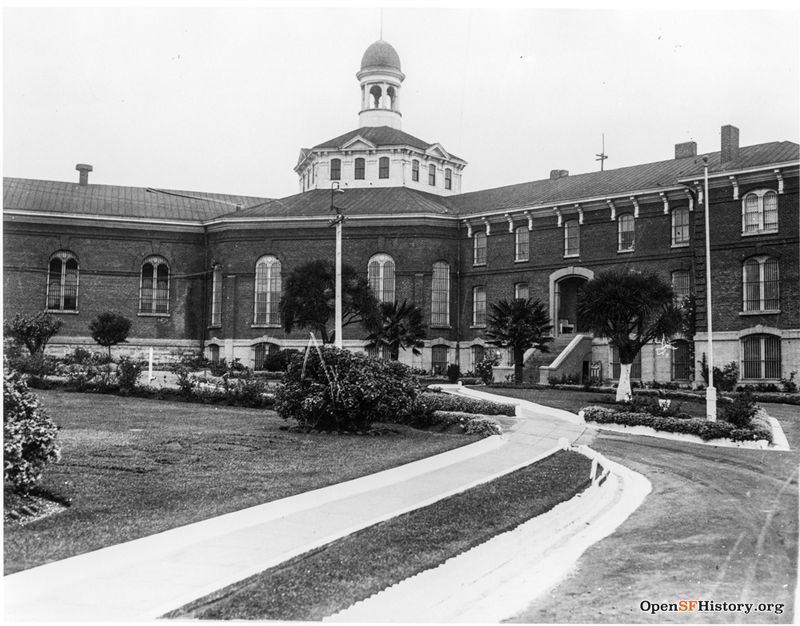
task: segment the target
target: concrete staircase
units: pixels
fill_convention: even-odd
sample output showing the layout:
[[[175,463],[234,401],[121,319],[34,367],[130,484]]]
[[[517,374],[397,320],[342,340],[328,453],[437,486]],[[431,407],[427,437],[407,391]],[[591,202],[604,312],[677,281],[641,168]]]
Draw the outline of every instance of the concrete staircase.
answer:
[[[581,376],[584,360],[590,359],[592,339],[592,334],[580,334],[560,336],[549,344],[550,352],[544,353],[531,351],[526,357],[523,379],[526,382],[547,384],[549,377],[561,378],[563,376],[574,375]]]

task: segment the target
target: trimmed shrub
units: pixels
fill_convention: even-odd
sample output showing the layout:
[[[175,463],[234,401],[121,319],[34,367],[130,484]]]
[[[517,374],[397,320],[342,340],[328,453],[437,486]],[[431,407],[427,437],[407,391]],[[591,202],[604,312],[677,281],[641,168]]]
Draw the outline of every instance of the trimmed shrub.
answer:
[[[293,358],[284,377],[284,384],[277,392],[274,409],[285,419],[296,419],[301,427],[310,430],[364,432],[376,421],[388,421],[403,422],[408,420],[419,389],[418,383],[408,367],[397,362],[385,361],[328,346],[317,349],[308,349],[304,355],[298,355]]]
[[[764,439],[771,443],[772,439],[771,426],[768,430],[748,428],[738,428],[726,421],[711,422],[703,419],[680,419],[672,417],[663,417],[655,416],[644,413],[634,413],[614,410],[606,407],[590,406],[583,409],[585,422],[611,423],[629,426],[647,426],[660,431],[694,435],[698,436],[705,441],[718,438],[726,438],[735,441],[746,441]]]
[[[107,348],[109,359],[111,356],[111,347],[120,343],[126,342],[129,333],[132,325],[132,321],[121,314],[109,311],[98,314],[96,318],[90,322],[88,328],[93,339],[100,345]]]
[[[439,392],[426,392],[419,395],[412,409],[416,419],[427,421],[432,413],[436,411],[458,412],[485,415],[503,415],[514,416],[516,411],[515,405],[506,403],[495,402],[470,398],[463,396]]]
[[[37,397],[30,392],[27,385],[19,373],[4,371],[4,441],[4,480],[10,482],[17,491],[28,491],[39,481],[46,464],[60,460],[60,451],[57,441],[57,426],[53,423],[40,406]]]
[[[617,404],[616,410],[620,410],[635,413],[647,413],[655,416],[668,417],[675,417],[681,419],[691,419],[692,415],[681,411],[681,403],[674,403],[668,399],[659,398],[652,396],[644,396],[636,394],[628,401]]]
[[[733,402],[722,407],[718,418],[732,424],[738,428],[746,428],[750,426],[753,417],[756,413],[757,407],[751,393],[746,391],[735,396]]]
[[[126,357],[120,357],[117,367],[117,381],[119,385],[120,391],[123,395],[128,395],[135,391],[139,377],[145,365],[144,361],[139,361]]]
[[[11,338],[17,343],[26,347],[31,355],[38,353],[43,353],[49,340],[58,332],[63,324],[62,320],[54,317],[48,313],[40,312],[28,317],[17,314],[11,319],[4,322],[4,335]]]
[[[457,382],[461,375],[460,368],[458,364],[452,363],[447,366],[446,375],[449,382],[453,384]]]
[[[488,416],[455,411],[434,411],[431,415],[430,426],[444,426],[446,427],[458,425],[462,430],[463,434],[470,435],[477,435],[483,437],[502,434],[502,428],[495,420]]]
[[[285,372],[294,355],[299,354],[299,350],[295,349],[282,349],[273,354],[269,354],[265,356],[263,364],[263,370],[271,372]]]

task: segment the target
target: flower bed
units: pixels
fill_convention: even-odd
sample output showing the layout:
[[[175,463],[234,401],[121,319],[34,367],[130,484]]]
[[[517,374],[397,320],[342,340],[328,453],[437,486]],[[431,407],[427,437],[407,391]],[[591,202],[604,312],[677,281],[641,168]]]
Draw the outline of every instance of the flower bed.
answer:
[[[763,411],[759,411],[752,419],[749,427],[739,428],[728,422],[720,421],[712,422],[699,418],[684,419],[672,417],[656,416],[646,413],[619,411],[604,407],[590,406],[582,409],[583,419],[588,422],[594,422],[600,424],[616,424],[628,426],[645,426],[660,431],[698,436],[705,441],[716,439],[729,439],[733,441],[752,441],[765,440],[769,443],[773,442],[772,428]]]
[[[463,434],[485,436],[498,435],[502,434],[502,429],[495,419],[489,416],[455,411],[446,411],[438,410],[433,412],[430,421],[431,425],[448,427],[453,426],[459,426]]]
[[[432,413],[436,411],[456,412],[487,415],[500,415],[515,416],[516,406],[512,404],[472,398],[440,392],[425,392],[417,398],[414,409],[414,413]]]

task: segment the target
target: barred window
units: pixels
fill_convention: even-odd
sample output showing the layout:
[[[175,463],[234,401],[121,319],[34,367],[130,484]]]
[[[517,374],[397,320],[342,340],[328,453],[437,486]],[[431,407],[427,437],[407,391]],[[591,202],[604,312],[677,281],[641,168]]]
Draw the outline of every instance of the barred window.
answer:
[[[614,345],[610,343],[611,352],[612,379],[619,379],[621,371],[621,366],[618,348]],[[631,367],[630,376],[631,380],[637,380],[641,379],[641,351],[639,351],[635,357]]]
[[[526,300],[529,298],[529,290],[528,283],[524,282],[516,283],[514,286],[515,299],[519,299]]]
[[[433,266],[431,298],[431,326],[449,326],[450,271],[449,264],[445,262],[436,262]]]
[[[444,180],[445,184],[445,189],[447,190],[451,190],[452,188],[452,170],[449,168],[445,168],[445,176]]]
[[[77,304],[79,273],[79,268],[76,256],[72,252],[62,250],[55,253],[51,256],[48,266],[48,274],[46,294],[46,309],[52,311],[77,311]]]
[[[481,286],[477,286],[473,288],[473,326],[486,326],[486,298],[485,287]]]
[[[779,336],[764,334],[747,335],[741,340],[742,352],[742,365],[741,370],[743,379],[781,379],[781,341]]]
[[[361,180],[365,179],[365,159],[360,157],[355,159],[354,170],[354,179]]]
[[[743,311],[753,311],[780,310],[779,279],[779,264],[777,258],[767,257],[754,257],[745,261],[743,265]]]
[[[393,302],[395,299],[395,264],[393,259],[389,255],[383,254],[374,255],[369,261],[368,266],[368,279],[370,286],[378,300],[382,302]]]
[[[367,356],[373,358],[377,358],[383,360],[391,360],[389,346],[385,344],[375,345],[377,344],[369,344],[366,348]]]
[[[487,241],[486,232],[475,232],[473,238],[473,265],[485,265],[486,263]]]
[[[333,158],[330,162],[330,180],[341,180],[341,159],[337,158]]]
[[[265,255],[257,260],[255,274],[254,299],[254,325],[279,325],[279,306],[282,288],[281,275],[281,263],[275,256]]]
[[[218,327],[221,325],[222,305],[222,266],[217,264],[213,266],[212,277],[211,319],[211,327]]]
[[[681,246],[688,245],[690,240],[689,235],[689,210],[685,207],[680,207],[672,211],[672,246]]]
[[[430,164],[428,170],[429,168],[428,181],[429,185],[434,186],[436,185],[436,168],[434,164]]]
[[[630,251],[634,250],[635,238],[635,222],[633,214],[624,214],[619,216],[618,217],[618,251]]]
[[[485,350],[484,346],[480,345],[472,345],[471,350],[472,362],[473,368],[484,359],[485,355]]]
[[[435,375],[442,375],[447,372],[449,347],[445,345],[434,345],[432,348],[432,370]]]
[[[672,380],[679,381],[687,381],[691,379],[692,375],[692,364],[690,356],[690,346],[688,341],[684,340],[677,340],[672,343],[673,350],[671,350],[672,358]]]
[[[277,344],[262,342],[254,345],[254,370],[263,370],[267,369],[266,365],[267,357],[276,355],[280,352],[280,348]]]
[[[515,261],[529,261],[529,232],[526,226],[522,226],[515,229]]]
[[[139,312],[145,314],[167,314],[169,309],[169,268],[166,260],[159,256],[152,256],[145,259],[141,269]]]
[[[691,294],[690,281],[690,272],[687,270],[677,270],[672,272],[671,279],[675,300],[680,304],[683,300],[683,299]]]
[[[415,159],[416,160],[412,160],[412,181],[417,182],[419,181],[419,161]]]
[[[758,190],[749,193],[743,198],[742,227],[743,234],[774,232],[778,232],[778,202],[776,192],[771,190]]]
[[[389,157],[381,157],[379,160],[379,179],[389,179]]]
[[[578,256],[580,253],[580,225],[578,220],[567,220],[564,224],[564,256]]]
[[[208,346],[209,356],[209,360],[214,364],[218,364],[220,359],[220,348],[218,344],[209,344]]]

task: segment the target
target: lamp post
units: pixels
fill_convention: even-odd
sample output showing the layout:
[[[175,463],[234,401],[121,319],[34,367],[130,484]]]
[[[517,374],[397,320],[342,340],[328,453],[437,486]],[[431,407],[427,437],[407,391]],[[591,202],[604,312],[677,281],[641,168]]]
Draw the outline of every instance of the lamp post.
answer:
[[[706,392],[706,416],[709,421],[716,421],[717,413],[717,396],[713,376],[714,361],[713,356],[712,321],[711,273],[710,254],[710,214],[709,207],[710,201],[708,187],[708,157],[703,156],[704,168],[704,203],[705,229],[705,253],[706,275],[706,306],[708,357],[708,386]]]
[[[341,189],[338,181],[331,182],[331,191],[330,210],[335,214],[330,220],[329,225],[336,227],[335,279],[335,326],[334,330],[335,340],[334,346],[338,348],[343,348],[342,325],[343,310],[342,307],[342,227],[345,217],[339,208],[335,206],[334,198],[336,194],[344,193],[344,189]]]

